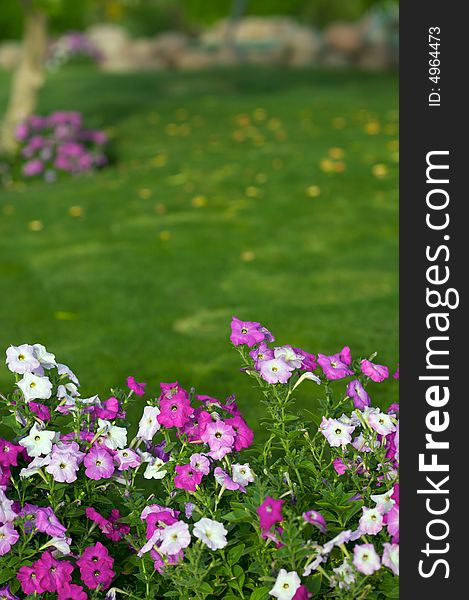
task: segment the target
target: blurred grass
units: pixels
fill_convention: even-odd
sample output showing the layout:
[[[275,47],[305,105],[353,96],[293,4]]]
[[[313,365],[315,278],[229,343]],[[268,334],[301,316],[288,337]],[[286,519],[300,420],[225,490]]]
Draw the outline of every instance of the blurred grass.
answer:
[[[39,113],[62,109],[83,111],[89,125],[107,127],[114,139],[115,165],[95,175],[46,184],[38,181],[0,191],[0,345],[41,342],[80,375],[83,395],[100,394],[103,399],[111,386],[122,386],[129,373],[155,390],[159,381],[179,380],[183,385],[220,398],[235,392],[250,423],[258,429],[261,408],[248,378],[239,372],[238,356],[228,342],[230,315],[262,322],[274,332],[279,342],[329,354],[348,344],[355,356],[379,351],[378,361],[394,366],[397,361],[397,80],[394,74],[376,74],[255,69],[189,73],[149,73],[105,75],[84,67],[70,67],[50,76],[41,95]],[[298,400],[303,407],[313,408],[316,389],[305,383]],[[379,402],[396,401],[386,383],[376,391]],[[0,368],[0,389],[5,392],[13,382],[8,370]],[[7,76],[0,72],[0,109],[6,104]]]

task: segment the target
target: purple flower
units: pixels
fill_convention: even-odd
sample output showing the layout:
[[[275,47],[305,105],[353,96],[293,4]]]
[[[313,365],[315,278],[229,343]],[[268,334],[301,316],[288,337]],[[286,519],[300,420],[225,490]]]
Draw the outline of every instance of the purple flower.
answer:
[[[343,475],[347,470],[348,468],[341,458],[335,458],[333,462],[333,467],[339,476]]]
[[[266,338],[266,334],[262,332],[260,323],[256,322],[242,321],[233,316],[231,324],[231,332],[230,339],[233,345],[237,346],[245,344],[251,347],[258,343],[262,342]]]
[[[24,164],[22,171],[23,175],[27,177],[31,177],[35,176],[39,174],[43,171],[44,165],[42,161],[38,159],[33,159]]]
[[[63,537],[67,529],[60,522],[53,511],[51,507],[42,507],[37,509],[35,523],[36,528],[41,532],[45,533],[51,537]]]
[[[245,493],[245,488],[241,485],[233,481],[233,480],[224,470],[217,466],[214,471],[214,477],[218,484],[225,488],[229,490],[239,490]]]
[[[143,396],[145,392],[145,389],[146,383],[138,383],[135,379],[134,377],[130,376],[127,379],[127,385],[129,389],[139,396]]]
[[[387,367],[382,365],[375,364],[365,359],[361,361],[361,369],[363,373],[371,379],[376,382],[381,382],[389,376],[389,371]]]
[[[85,457],[84,464],[86,468],[85,473],[87,477],[94,480],[107,479],[113,475],[115,469],[112,456],[105,448],[94,446]]]
[[[176,427],[181,428],[190,421],[190,418],[194,411],[194,410],[190,405],[190,400],[184,390],[183,390],[170,397],[162,397],[160,400],[160,412],[157,417],[158,422],[162,425],[168,428]]]
[[[274,358],[269,360],[263,361],[260,364],[260,376],[266,381],[271,384],[282,383],[282,384],[287,383],[292,374],[293,368],[286,363],[283,359]]]
[[[353,371],[349,367],[351,360],[350,350],[348,347],[344,347],[340,353],[329,356],[318,354],[318,362],[322,369],[327,379],[332,380],[336,380],[353,375]]]
[[[260,368],[260,363],[265,360],[268,360],[274,358],[274,354],[273,350],[269,348],[265,342],[261,342],[254,350],[252,350],[249,354],[254,361],[254,365],[257,370],[261,369]]]
[[[353,399],[354,404],[355,408],[362,410],[364,408],[371,405],[371,399],[370,397],[359,380],[353,380],[348,384],[346,392],[349,397]]]
[[[66,560],[57,561],[48,550],[42,554],[42,556],[35,562],[35,571],[41,587],[43,591],[56,592],[65,584],[71,582],[71,574],[74,568],[72,564]]]
[[[321,533],[325,534],[327,531],[327,525],[325,520],[321,513],[317,511],[313,510],[309,510],[303,514],[303,518],[306,522],[311,524],[317,527]]]

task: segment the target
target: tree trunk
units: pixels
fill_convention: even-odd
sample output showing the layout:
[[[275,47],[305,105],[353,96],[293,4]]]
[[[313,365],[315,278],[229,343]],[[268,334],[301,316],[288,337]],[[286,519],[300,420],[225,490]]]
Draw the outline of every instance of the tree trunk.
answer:
[[[44,62],[46,57],[47,43],[47,18],[44,12],[34,7],[32,0],[21,0],[24,15],[23,24],[22,51],[20,62],[13,77],[10,95],[4,119],[0,140],[0,148],[7,153],[12,154],[16,148],[15,129],[18,124],[34,112],[37,102],[38,92],[44,81]]]

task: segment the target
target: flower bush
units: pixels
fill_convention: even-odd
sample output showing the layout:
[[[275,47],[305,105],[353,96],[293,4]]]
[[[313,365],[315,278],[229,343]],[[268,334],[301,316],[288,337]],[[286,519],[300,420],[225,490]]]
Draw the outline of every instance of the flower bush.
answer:
[[[106,165],[108,161],[105,152],[107,137],[104,131],[84,129],[82,115],[77,112],[58,111],[44,117],[35,115],[31,116],[17,127],[16,134],[19,144],[20,173],[25,179],[42,178],[49,182],[54,182],[60,173],[79,173],[88,172]]]
[[[72,62],[85,62],[99,63],[102,57],[101,53],[85,33],[78,31],[70,31],[63,34],[50,45],[46,65],[48,69],[53,70],[57,69],[66,64]]]
[[[312,354],[289,345],[275,346],[272,334],[258,323],[232,319],[231,343],[239,350],[244,374],[252,378],[265,409],[266,442],[261,446],[253,445],[253,432],[241,414],[233,395],[222,401],[184,389],[179,383],[162,383],[156,396],[131,376],[125,390],[113,389],[110,398],[81,397],[78,377],[40,344],[8,347],[6,364],[15,377],[15,391],[0,398],[3,423],[15,433],[9,439],[0,439],[0,598],[113,599],[123,597],[148,600],[158,598],[249,600],[326,598],[359,599],[397,598],[399,562],[398,404],[391,404],[386,413],[372,405],[371,387],[389,377],[388,368],[373,362],[374,356],[353,359],[348,346],[332,356]],[[318,400],[320,416],[308,412],[308,421],[294,410],[294,391],[304,383]],[[129,403],[141,405],[141,417],[135,432],[125,418]]]

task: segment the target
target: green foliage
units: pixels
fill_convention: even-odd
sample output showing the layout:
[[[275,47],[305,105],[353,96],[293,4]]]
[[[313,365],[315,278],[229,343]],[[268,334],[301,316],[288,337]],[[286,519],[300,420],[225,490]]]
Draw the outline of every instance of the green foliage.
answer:
[[[88,375],[86,394],[107,394],[110,384],[123,382],[131,373],[154,389],[161,377],[192,384],[217,397],[236,390],[241,408],[260,435],[265,435],[260,423],[263,407],[254,399],[250,380],[239,373],[237,361],[224,340],[231,314],[265,319],[282,335],[288,334],[292,342],[310,351],[337,352],[346,332],[352,351],[358,355],[372,348],[383,348],[378,358],[387,365],[397,363],[397,167],[393,157],[396,134],[396,79],[394,75],[253,70],[180,73],[102,74],[91,68],[66,67],[46,80],[38,110],[42,115],[58,109],[80,110],[90,128],[106,127],[113,136],[117,162],[92,177],[82,177],[50,184],[41,181],[0,190],[0,279],[2,347],[31,340],[56,348],[69,366]],[[346,168],[343,173],[325,172],[319,166],[334,146],[342,149]],[[298,406],[317,413],[319,392],[299,387]],[[232,135],[255,127],[264,140],[262,147],[251,137],[237,142]],[[0,104],[3,108],[8,88],[6,74],[0,74]],[[388,175],[376,179],[371,170],[376,163],[386,165]],[[379,122],[380,132],[370,136],[365,130],[367,122]],[[270,128],[279,124],[288,137],[280,142]],[[380,387],[374,399],[378,403],[390,400]],[[4,370],[0,371],[0,391],[10,382]],[[310,185],[320,188],[317,198],[307,195]],[[250,125],[239,125],[241,115],[250,117]]]

